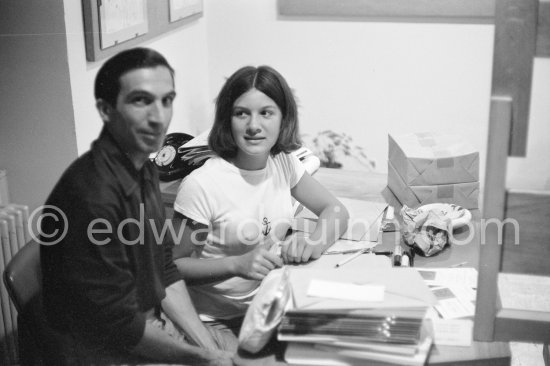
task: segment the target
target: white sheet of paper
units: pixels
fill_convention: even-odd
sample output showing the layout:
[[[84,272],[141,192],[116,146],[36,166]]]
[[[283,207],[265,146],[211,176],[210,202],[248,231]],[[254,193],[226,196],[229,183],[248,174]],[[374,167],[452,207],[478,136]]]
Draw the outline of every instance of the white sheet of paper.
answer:
[[[467,287],[460,287],[457,286],[453,287],[432,287],[431,290],[438,300],[435,308],[443,319],[449,319],[464,318],[474,316],[475,312],[475,307],[474,303],[475,299],[475,290]]]
[[[473,321],[469,319],[455,319],[451,320],[445,319],[433,319],[432,322],[434,333],[434,342],[438,345],[461,346],[467,347],[471,346],[472,340]]]
[[[347,283],[319,280],[312,280],[309,285],[307,292],[307,296],[344,300],[362,301],[371,302],[380,302],[384,300],[385,285],[374,285],[370,284],[364,285],[359,285]]]
[[[477,281],[478,273],[475,268],[467,267],[462,267],[458,268],[426,268],[418,269],[418,271],[424,279],[427,285],[434,286],[434,285],[447,286],[464,286],[473,288],[477,288]]]
[[[364,240],[359,241],[347,240],[343,240],[338,240],[323,253],[326,254],[344,254],[350,251],[356,251],[361,250],[367,248],[374,248],[378,243]]]
[[[548,301],[548,293],[550,293],[550,277],[546,276],[531,275],[525,274],[499,273],[498,282],[500,297],[503,308],[537,311],[546,312],[550,312],[550,301]]]

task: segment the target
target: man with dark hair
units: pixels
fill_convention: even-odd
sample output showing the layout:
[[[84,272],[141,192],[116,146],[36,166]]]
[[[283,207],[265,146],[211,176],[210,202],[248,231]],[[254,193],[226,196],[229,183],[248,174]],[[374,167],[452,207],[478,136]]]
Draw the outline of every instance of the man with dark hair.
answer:
[[[64,173],[46,202],[42,223],[41,261],[43,274],[43,303],[47,321],[59,334],[59,348],[48,361],[54,364],[98,364],[157,361],[176,363],[215,365],[232,364],[230,351],[236,351],[236,340],[207,327],[200,321],[172,259],[173,239],[163,229],[166,222],[158,184],[158,175],[148,156],[160,148],[172,117],[172,104],[176,94],[174,88],[174,71],[161,54],[149,49],[137,48],[121,52],[106,62],[98,72],[95,85],[96,107],[104,123],[102,132],[89,151],[77,159]],[[53,216],[61,212],[65,219]]]

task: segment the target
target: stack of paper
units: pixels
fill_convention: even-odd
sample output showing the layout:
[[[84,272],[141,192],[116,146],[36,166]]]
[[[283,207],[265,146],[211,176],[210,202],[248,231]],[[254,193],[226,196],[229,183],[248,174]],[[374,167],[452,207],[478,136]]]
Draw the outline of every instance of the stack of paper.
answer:
[[[469,209],[478,207],[479,185],[479,153],[469,144],[457,136],[444,134],[430,133],[417,133],[398,136],[389,135],[388,178],[388,187],[402,204],[412,207],[416,207],[430,203],[452,203]]]
[[[286,312],[279,328],[278,340],[289,342],[284,359],[291,364],[360,365],[370,362],[394,363],[406,365],[421,365],[425,362],[432,343],[432,338],[424,323],[425,311],[437,301],[416,271],[410,268],[392,268],[358,269],[344,267],[331,271],[307,269],[293,269],[291,273],[291,281],[295,302],[295,309]]]

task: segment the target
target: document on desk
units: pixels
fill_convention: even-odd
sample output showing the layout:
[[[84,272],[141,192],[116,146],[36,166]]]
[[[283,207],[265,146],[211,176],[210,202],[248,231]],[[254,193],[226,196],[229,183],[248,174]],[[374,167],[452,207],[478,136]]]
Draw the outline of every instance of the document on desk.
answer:
[[[361,285],[350,283],[345,283],[334,281],[328,281],[313,279],[310,282],[307,292],[308,297],[328,298],[332,299],[343,300],[364,301],[369,302],[380,302],[384,300],[385,287],[382,285],[365,284]]]
[[[388,308],[421,308],[435,305],[437,300],[416,271],[412,268],[359,268],[343,266],[337,269],[320,269],[292,268],[290,275],[290,281],[295,299],[296,309],[346,309],[377,308],[381,309]],[[325,281],[358,286],[369,285],[384,286],[383,301],[364,301],[316,297],[308,295],[308,290],[312,281]]]
[[[469,317],[474,315],[475,311],[475,306],[477,279],[477,269],[468,268],[428,268],[418,269],[419,273],[437,298],[437,302],[435,308],[443,319],[452,319]]]
[[[465,318],[474,316],[475,312],[475,292],[472,288],[455,286],[453,287],[432,287],[431,289],[438,300],[435,308],[443,319],[450,319]]]
[[[467,267],[462,267],[458,268],[422,268],[417,270],[427,284],[433,286],[437,285],[446,286],[464,286],[473,288],[477,288],[477,281],[478,273],[475,268]]]
[[[385,203],[375,202],[339,197],[338,199],[341,201],[349,212],[350,218],[348,225],[348,230],[341,237],[341,239],[360,241],[358,240],[377,242],[381,224],[383,213],[388,204]],[[311,232],[315,229],[317,216],[305,207],[296,217],[292,226],[293,229],[298,231]]]

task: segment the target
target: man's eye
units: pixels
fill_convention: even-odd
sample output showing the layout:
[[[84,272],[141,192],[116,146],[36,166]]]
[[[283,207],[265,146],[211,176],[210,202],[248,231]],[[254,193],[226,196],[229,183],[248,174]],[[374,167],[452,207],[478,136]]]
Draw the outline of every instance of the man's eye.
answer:
[[[163,99],[163,104],[165,107],[169,107],[172,106],[174,99],[174,97],[170,96],[171,97],[167,97]]]
[[[140,96],[132,99],[132,104],[143,106],[150,104],[151,102],[150,98],[144,97],[145,96]]]

